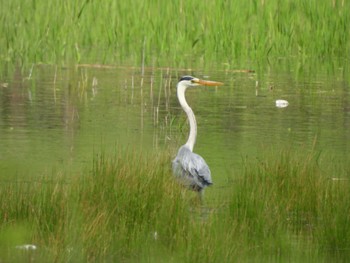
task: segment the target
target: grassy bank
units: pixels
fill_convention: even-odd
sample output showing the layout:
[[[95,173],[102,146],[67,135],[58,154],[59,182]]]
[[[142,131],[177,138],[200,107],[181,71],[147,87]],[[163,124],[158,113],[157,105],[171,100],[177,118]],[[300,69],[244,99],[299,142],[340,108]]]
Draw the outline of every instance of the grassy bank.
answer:
[[[207,191],[227,191],[215,204],[208,197],[204,206],[197,204],[195,194],[184,190],[175,183],[169,170],[169,157],[166,153],[147,156],[129,151],[117,153],[114,157],[98,156],[95,160],[92,168],[75,178],[62,176],[54,182],[43,178],[36,182],[2,182],[0,194],[0,212],[2,219],[0,230],[0,261],[7,262],[29,259],[38,262],[99,262],[103,261],[118,262],[199,262],[260,261],[291,261],[326,262],[330,257],[333,261],[348,258],[350,249],[349,206],[350,188],[348,178],[334,176],[348,173],[347,169],[333,166],[329,175],[319,167],[319,156],[288,151],[277,152],[257,160],[246,160],[243,175],[225,190],[212,188]],[[36,244],[37,250],[23,251],[15,248],[18,244]]]
[[[85,0],[75,1],[28,1],[9,1],[1,0],[0,22],[0,54],[1,60],[24,63],[42,62],[47,63],[75,63],[79,62],[102,63],[114,63],[122,59],[132,59],[137,62],[151,63],[153,57],[161,58],[176,63],[185,59],[196,57],[219,57],[229,61],[241,58],[258,58],[272,56],[309,56],[324,57],[343,56],[349,53],[349,46],[350,3],[346,1],[306,1],[302,0],[292,1],[203,1],[196,0],[186,1],[113,1],[109,0],[101,2]]]

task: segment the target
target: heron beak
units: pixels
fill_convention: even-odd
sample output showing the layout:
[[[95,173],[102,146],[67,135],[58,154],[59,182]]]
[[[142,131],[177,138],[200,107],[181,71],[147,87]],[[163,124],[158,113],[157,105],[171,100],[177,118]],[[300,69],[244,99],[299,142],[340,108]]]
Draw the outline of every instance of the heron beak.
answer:
[[[220,86],[224,84],[225,83],[214,81],[210,81],[198,79],[197,79],[193,81],[200,85],[207,86]]]

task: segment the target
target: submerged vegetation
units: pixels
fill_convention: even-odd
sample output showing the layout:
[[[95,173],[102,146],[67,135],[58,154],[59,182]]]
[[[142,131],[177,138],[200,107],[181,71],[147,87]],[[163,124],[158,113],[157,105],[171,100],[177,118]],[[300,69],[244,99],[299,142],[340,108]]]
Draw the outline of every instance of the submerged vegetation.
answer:
[[[313,153],[301,155],[291,150],[278,152],[279,158],[271,157],[255,160],[246,160],[242,177],[224,189],[225,193],[215,205],[209,198],[204,206],[198,205],[195,194],[183,189],[173,181],[169,166],[169,157],[166,153],[144,156],[140,153],[122,151],[113,157],[100,156],[95,159],[93,167],[79,176],[67,178],[61,174],[55,182],[43,178],[34,183],[19,180],[1,184],[0,199],[3,224],[0,229],[0,260],[6,262],[29,258],[36,261],[75,262],[128,261],[147,262],[220,262],[234,259],[241,262],[255,259],[304,261],[319,262],[329,257],[333,260],[348,258],[350,250],[350,204],[350,182],[333,176],[347,171],[332,166],[332,174],[325,173],[319,165],[319,156]],[[18,251],[17,244],[36,244],[37,250]]]
[[[349,37],[350,13],[348,12],[350,5],[349,1],[319,1],[315,0],[281,1],[203,1],[196,0],[186,1],[145,1],[141,0],[125,1],[105,1],[101,2],[85,0],[75,1],[27,1],[7,1],[1,0],[0,22],[0,58],[11,62],[30,63],[42,62],[47,63],[114,63],[119,60],[128,59],[139,62],[152,62],[152,57],[166,57],[170,61],[178,63],[188,56],[213,58],[220,56],[229,62],[239,58],[252,59],[271,56],[287,56],[342,57],[350,52]]]

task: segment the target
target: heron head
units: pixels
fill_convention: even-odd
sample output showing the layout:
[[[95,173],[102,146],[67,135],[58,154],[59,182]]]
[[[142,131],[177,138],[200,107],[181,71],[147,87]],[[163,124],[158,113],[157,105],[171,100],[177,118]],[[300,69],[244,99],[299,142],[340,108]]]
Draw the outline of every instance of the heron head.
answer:
[[[219,86],[224,84],[220,82],[212,81],[203,80],[190,76],[184,76],[180,78],[179,83],[180,85],[180,83],[187,87],[193,87],[202,85],[203,86]]]
[[[182,76],[179,81],[179,83],[180,83],[187,87],[194,87],[199,85],[199,79],[191,76]]]

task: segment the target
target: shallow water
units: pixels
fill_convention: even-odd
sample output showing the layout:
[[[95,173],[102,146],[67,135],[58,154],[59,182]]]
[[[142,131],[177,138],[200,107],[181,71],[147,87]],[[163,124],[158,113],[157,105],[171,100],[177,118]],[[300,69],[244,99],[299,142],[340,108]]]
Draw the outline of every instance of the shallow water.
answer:
[[[219,188],[225,186],[228,180],[239,176],[244,158],[252,158],[263,155],[265,151],[294,147],[309,151],[314,147],[330,160],[334,158],[347,164],[350,138],[350,96],[348,64],[345,60],[322,64],[310,61],[301,63],[293,60],[282,59],[266,65],[250,63],[231,65],[216,62],[210,68],[182,69],[162,67],[151,67],[86,65],[64,68],[48,65],[35,65],[24,74],[18,70],[2,79],[0,90],[0,160],[2,180],[23,179],[39,176],[54,176],[59,170],[72,172],[91,167],[92,158],[101,151],[112,153],[119,148],[128,148],[145,151],[166,150],[175,155],[178,147],[186,141],[188,132],[186,117],[179,105],[176,96],[176,84],[179,77],[186,74],[226,83],[221,87],[204,87],[188,90],[187,98],[197,117],[198,135],[195,151],[204,157],[211,168],[215,185]],[[284,108],[277,108],[275,102],[279,99],[287,100],[289,104]]]

